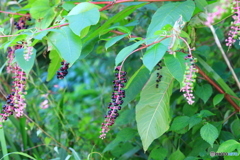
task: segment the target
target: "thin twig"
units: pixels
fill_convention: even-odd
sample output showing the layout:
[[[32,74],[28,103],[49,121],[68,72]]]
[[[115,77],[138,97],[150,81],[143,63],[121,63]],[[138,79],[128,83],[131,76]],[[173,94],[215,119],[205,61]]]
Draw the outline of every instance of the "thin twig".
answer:
[[[16,13],[12,12],[0,11],[0,13],[2,13],[14,15],[18,15],[26,17],[30,17],[30,14],[24,14]]]
[[[53,137],[42,129],[40,126],[29,117],[25,114],[24,115],[27,119],[33,123],[35,123],[33,124],[37,126],[37,128],[38,128],[46,135],[50,138],[56,143],[68,152],[71,153],[71,151],[67,148],[64,146]]]
[[[224,51],[222,47],[219,39],[217,35],[216,34],[214,27],[211,25],[208,27],[210,28],[213,35],[216,43],[218,47],[221,52],[224,59],[227,65],[235,80],[239,89],[240,89],[240,83],[237,76],[236,75],[227,57],[225,52]]]

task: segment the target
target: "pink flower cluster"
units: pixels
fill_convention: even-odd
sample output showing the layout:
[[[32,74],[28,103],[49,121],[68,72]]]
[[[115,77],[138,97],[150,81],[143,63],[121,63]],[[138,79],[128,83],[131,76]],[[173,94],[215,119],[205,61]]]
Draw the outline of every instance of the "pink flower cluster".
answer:
[[[9,116],[14,114],[17,117],[21,117],[23,114],[24,109],[26,106],[25,100],[25,96],[23,96],[27,93],[25,91],[26,79],[26,75],[24,71],[16,64],[18,63],[13,63],[14,53],[15,49],[11,48],[9,48],[8,51],[8,61],[7,72],[13,74],[13,76],[12,78],[14,79],[12,83],[12,93],[7,96],[6,98],[7,100],[5,105],[3,105],[2,110],[0,114],[0,122],[2,122],[8,119]]]
[[[193,87],[195,82],[196,74],[199,71],[196,69],[195,62],[194,64],[195,59],[193,59],[192,55],[189,54],[189,55],[185,57],[186,61],[188,59],[190,60],[190,64],[188,61],[186,64],[186,69],[183,82],[183,87],[179,90],[182,92],[186,92],[183,94],[186,99],[188,103],[188,104],[192,105],[194,102],[193,98],[194,99],[195,98],[193,94]]]
[[[228,38],[226,40],[226,46],[232,46],[233,43],[235,43],[237,38],[239,34],[240,28],[239,29],[240,23],[240,7],[239,5],[240,1],[236,0],[235,0],[233,4],[234,4],[233,8],[232,8],[234,13],[235,13],[232,17],[234,20],[234,22],[233,22],[229,32],[228,34]]]
[[[228,12],[228,9],[231,8],[233,2],[232,1],[234,0],[225,0],[221,1],[219,6],[217,6],[214,8],[214,12],[212,13],[208,13],[207,20],[205,23],[205,25],[209,26],[213,24],[215,20],[220,19],[224,13]]]

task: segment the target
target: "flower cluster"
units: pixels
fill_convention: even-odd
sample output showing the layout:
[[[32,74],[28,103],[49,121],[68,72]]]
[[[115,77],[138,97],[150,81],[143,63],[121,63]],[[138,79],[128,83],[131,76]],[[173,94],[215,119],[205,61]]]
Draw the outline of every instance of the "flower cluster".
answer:
[[[63,79],[68,73],[69,63],[67,63],[64,61],[61,62],[62,67],[58,70],[57,74],[57,78],[59,79]]]
[[[114,90],[112,94],[112,101],[109,103],[108,108],[109,109],[105,117],[105,120],[103,124],[102,122],[101,133],[100,131],[101,135],[99,137],[103,139],[106,137],[106,133],[110,130],[108,126],[112,126],[115,122],[115,120],[119,115],[118,111],[121,110],[121,105],[124,103],[123,98],[125,98],[125,90],[121,89],[124,88],[124,85],[127,81],[126,77],[127,72],[123,71],[121,71],[121,67],[119,66],[114,70],[116,71],[115,76],[115,80],[113,80],[113,90]]]
[[[214,12],[212,13],[208,13],[207,20],[205,23],[205,25],[209,26],[213,24],[215,20],[217,20],[221,18],[223,14],[228,12],[228,11],[231,7],[233,2],[232,1],[234,0],[223,0],[225,1],[220,1],[220,5],[215,7],[214,10]]]
[[[162,76],[158,71],[157,73],[156,86],[157,89],[159,85],[160,80],[161,81]],[[157,65],[157,70],[158,70],[162,69],[161,62],[163,61],[159,61]]]
[[[31,46],[32,42],[32,40],[31,42],[32,37],[27,37],[25,42],[23,44],[24,51],[24,55],[23,55],[25,60],[28,61],[29,61],[29,58],[30,60],[32,53],[33,55],[33,47]]]
[[[182,92],[186,92],[184,94],[184,96],[187,100],[188,104],[192,105],[194,102],[194,100],[192,100],[196,97],[194,97],[192,91],[193,93],[193,87],[196,80],[195,81],[196,77],[196,74],[198,71],[196,68],[195,64],[196,60],[197,59],[193,58],[191,54],[188,54],[185,58],[185,60],[189,59],[191,61],[186,63],[186,70],[184,75],[183,86],[180,91]]]
[[[232,46],[233,43],[237,41],[236,40],[239,34],[240,28],[239,29],[240,23],[240,1],[236,0],[235,0],[233,4],[235,5],[232,8],[233,13],[234,11],[234,15],[232,17],[234,20],[234,22],[232,22],[232,27],[231,25],[230,30],[228,34],[228,38],[224,41],[226,41],[226,46]]]
[[[17,30],[26,29],[28,28],[28,26],[26,22],[27,20],[30,21],[31,21],[31,18],[29,17],[21,17],[18,21],[14,23],[15,26]]]
[[[12,93],[7,96],[6,98],[7,100],[5,105],[3,105],[3,108],[0,114],[0,122],[6,121],[9,116],[14,114],[17,117],[21,117],[23,114],[24,109],[26,106],[25,100],[25,96],[23,96],[27,93],[25,91],[26,79],[26,75],[24,71],[15,63],[15,65],[11,68],[13,69],[12,71],[14,74],[13,79],[14,77],[14,80],[12,86]]]

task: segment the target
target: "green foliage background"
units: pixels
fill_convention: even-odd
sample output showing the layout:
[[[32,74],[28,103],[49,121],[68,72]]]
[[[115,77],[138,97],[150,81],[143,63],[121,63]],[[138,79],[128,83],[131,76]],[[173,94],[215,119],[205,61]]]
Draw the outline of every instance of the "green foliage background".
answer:
[[[31,157],[38,160],[50,159],[55,160],[63,160],[68,159],[77,160],[82,159],[157,160],[168,159],[172,160],[219,159],[219,157],[211,157],[209,152],[233,152],[240,153],[240,144],[239,115],[225,98],[199,74],[195,86],[194,94],[196,98],[194,105],[188,105],[179,89],[185,71],[183,58],[187,47],[179,47],[176,57],[165,53],[170,40],[165,40],[160,43],[139,51],[128,57],[123,66],[127,72],[126,97],[120,115],[104,140],[99,139],[101,124],[104,120],[108,104],[111,100],[112,84],[114,77],[114,67],[121,63],[127,55],[144,43],[149,44],[156,40],[155,32],[160,30],[168,24],[173,26],[180,14],[187,23],[183,30],[189,39],[190,46],[196,48],[192,54],[199,59],[197,65],[227,93],[232,96],[235,103],[239,106],[239,100],[240,92],[215,43],[210,29],[203,25],[203,21],[201,16],[204,12],[204,7],[208,7],[218,1],[207,1],[203,0],[175,2],[158,2],[152,3],[132,2],[115,4],[109,10],[98,12],[103,5],[94,5],[87,2],[72,10],[78,1],[40,0],[19,1],[1,0],[0,5],[0,11],[16,12],[24,14],[31,13],[32,19],[29,23],[31,29],[21,32],[14,30],[13,20],[17,20],[20,16],[0,13],[0,28],[5,35],[21,34],[19,36],[0,38],[0,57],[1,73],[0,77],[1,105],[5,104],[4,96],[11,92],[11,76],[6,73],[4,66],[6,59],[6,47],[15,45],[26,38],[37,28],[37,33],[34,33],[33,45],[36,50],[36,58],[27,63],[22,63],[26,71],[30,71],[27,86],[27,100],[26,117],[17,119],[13,117],[4,123],[0,130],[1,148],[0,157],[7,153],[17,153],[4,157],[4,159],[22,160]],[[228,50],[224,42],[232,19],[229,14],[220,20],[214,27],[225,51]],[[239,79],[240,75],[239,39],[228,51],[227,55]],[[69,73],[64,80],[58,80],[55,75],[63,58],[70,63]],[[159,88],[155,88],[155,64],[164,57],[165,65],[161,71],[163,78]],[[54,25],[69,23],[69,25],[42,31]],[[49,100],[49,107],[44,109],[39,106],[45,100]],[[224,156],[223,159],[239,159],[239,156]],[[116,35],[112,30],[123,32],[123,35]],[[34,60],[33,69],[31,66]]]

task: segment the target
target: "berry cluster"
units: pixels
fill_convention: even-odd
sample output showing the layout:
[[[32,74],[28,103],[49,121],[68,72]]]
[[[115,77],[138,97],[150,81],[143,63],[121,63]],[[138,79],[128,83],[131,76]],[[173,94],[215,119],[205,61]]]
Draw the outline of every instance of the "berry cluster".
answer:
[[[162,76],[158,71],[157,73],[156,86],[157,89],[159,85],[160,80],[161,81]],[[159,61],[157,65],[157,70],[163,69],[162,68],[161,64],[162,62],[163,61]]]
[[[183,92],[185,92],[184,96],[187,100],[187,101],[190,105],[194,103],[194,100],[193,99],[195,98],[192,93],[193,91],[193,87],[196,80],[195,81],[196,77],[196,74],[198,71],[196,67],[195,62],[197,61],[196,58],[192,58],[194,57],[190,54],[188,54],[185,58],[185,60],[189,59],[190,62],[187,62],[186,65],[186,70],[184,75],[183,86],[180,91]]]
[[[108,126],[112,126],[115,122],[115,120],[119,115],[118,111],[121,110],[121,105],[124,103],[123,98],[125,98],[125,90],[121,89],[124,88],[124,85],[127,81],[126,76],[127,72],[123,71],[121,71],[121,67],[119,66],[114,70],[116,71],[115,76],[115,80],[113,80],[113,87],[112,100],[109,104],[108,106],[109,112],[108,110],[106,117],[105,115],[105,120],[103,124],[102,122],[101,133],[100,138],[104,139],[106,137],[106,133],[110,130]]]
[[[31,18],[29,17],[21,17],[18,21],[14,23],[15,26],[17,30],[26,29],[29,27],[26,23],[27,19],[29,21],[31,21]]]
[[[61,62],[62,67],[58,70],[57,74],[57,78],[59,79],[63,79],[68,73],[69,63],[67,63],[64,61]]]

